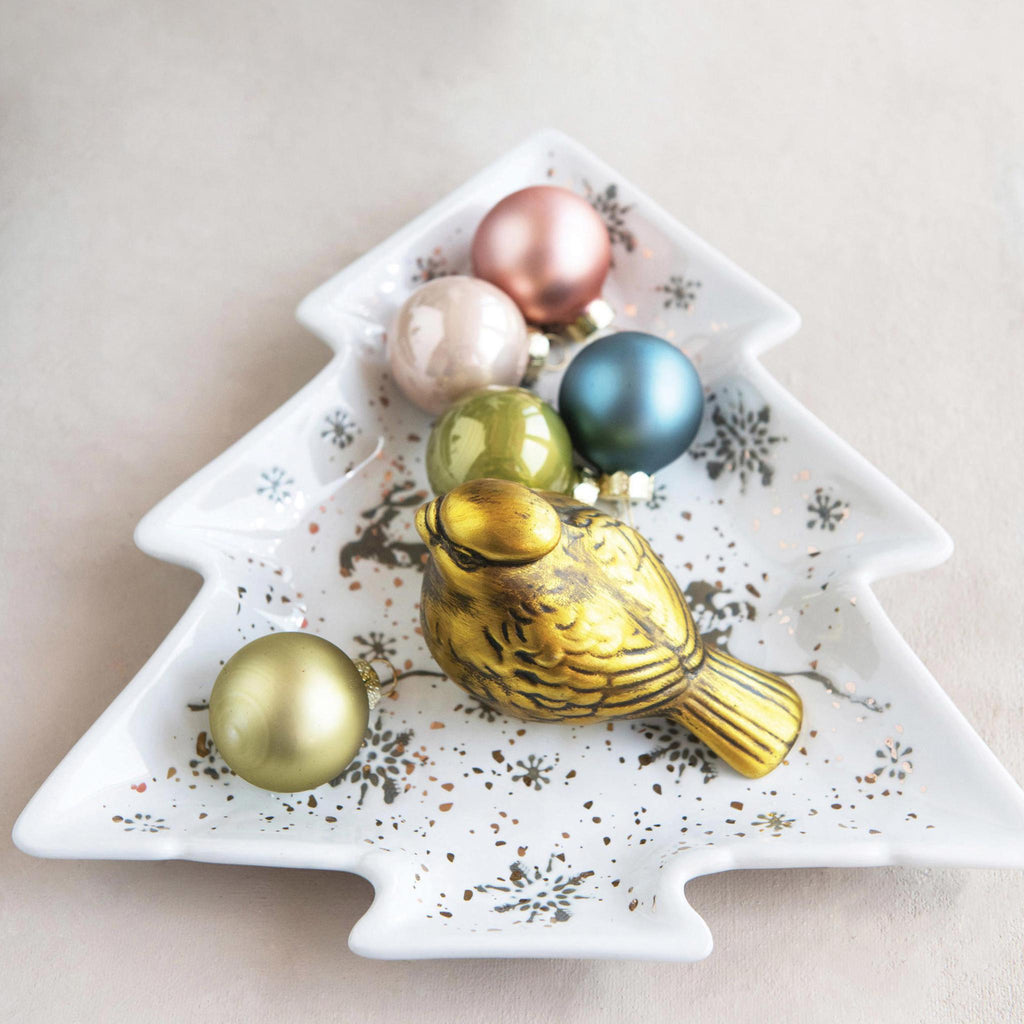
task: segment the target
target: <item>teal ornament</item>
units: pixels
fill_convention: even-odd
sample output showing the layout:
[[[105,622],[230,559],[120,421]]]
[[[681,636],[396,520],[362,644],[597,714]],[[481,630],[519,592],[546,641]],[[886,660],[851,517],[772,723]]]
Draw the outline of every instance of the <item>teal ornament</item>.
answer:
[[[642,472],[652,474],[675,460],[689,447],[700,427],[704,405],[703,389],[696,368],[680,350],[666,340],[643,332],[627,331],[605,336],[588,344],[573,360],[563,376],[559,393],[559,410],[577,451],[605,474]]]
[[[426,460],[428,478],[435,493],[442,494],[471,479],[494,478],[518,482],[534,489],[566,492],[576,483],[572,459],[572,444],[565,426],[553,408],[530,391],[521,388],[493,386],[473,391],[452,404],[434,426],[427,445]]]

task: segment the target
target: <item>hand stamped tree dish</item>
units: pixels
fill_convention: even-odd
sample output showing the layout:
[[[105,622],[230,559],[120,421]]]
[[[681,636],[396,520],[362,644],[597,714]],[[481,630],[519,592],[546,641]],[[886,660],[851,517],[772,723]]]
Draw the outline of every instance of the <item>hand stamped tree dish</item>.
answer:
[[[145,551],[203,574],[201,594],[153,657],[38,791],[14,827],[19,847],[41,856],[200,860],[335,869],[360,873],[375,884],[376,900],[349,937],[356,952],[377,957],[548,956],[693,960],[709,954],[711,934],[682,894],[687,879],[728,868],[900,864],[1024,865],[1024,796],[890,625],[868,585],[879,576],[933,565],[949,555],[949,539],[922,511],[811,416],[764,371],[755,355],[795,333],[800,320],[792,310],[567,137],[549,131],[529,140],[311,294],[298,317],[336,351],[331,363],[281,409],[162,502],[140,522],[135,539]],[[804,702],[804,724],[794,747],[770,776],[751,780],[732,771],[681,723],[658,718],[580,725],[507,719],[440,676],[419,630],[419,595],[429,555],[415,528],[414,511],[431,498],[424,459],[431,418],[401,398],[389,375],[383,333],[406,297],[429,277],[471,271],[470,244],[483,215],[503,196],[539,183],[561,186],[588,200],[608,227],[613,266],[601,294],[618,313],[616,328],[652,333],[680,347],[698,369],[707,393],[702,427],[688,452],[661,472],[648,502],[634,506],[635,525],[683,588],[697,630],[730,655],[783,677]],[[207,701],[222,664],[243,644],[271,632],[304,630],[321,635],[357,659],[387,658],[402,681],[374,710],[356,759],[332,781],[299,796],[258,790],[231,773],[209,736]],[[554,403],[560,374],[540,375],[540,397]]]

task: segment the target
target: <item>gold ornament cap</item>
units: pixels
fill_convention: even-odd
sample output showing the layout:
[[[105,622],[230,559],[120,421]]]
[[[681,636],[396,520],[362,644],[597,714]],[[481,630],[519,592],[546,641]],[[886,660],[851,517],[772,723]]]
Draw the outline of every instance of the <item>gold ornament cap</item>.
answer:
[[[639,471],[627,474],[623,470],[610,474],[603,474],[599,479],[600,497],[611,500],[623,500],[631,502],[649,501],[653,495],[654,484],[653,477],[646,473]]]
[[[654,487],[654,476],[640,471],[629,473],[620,471],[610,474],[597,474],[586,466],[579,470],[579,480],[573,490],[573,496],[582,502],[593,505],[598,499],[633,503],[649,501],[653,497]]]
[[[536,382],[548,363],[551,351],[551,340],[548,334],[537,328],[530,328],[527,333],[529,345],[529,355],[526,371],[521,382],[523,387],[532,387]]]
[[[592,340],[598,333],[607,329],[613,323],[615,316],[615,310],[604,298],[597,298],[588,303],[574,321],[560,328],[560,332],[573,341],[583,341]]]
[[[587,467],[582,467],[579,471],[579,479],[572,491],[574,497],[584,504],[593,506],[601,496],[600,484],[596,473]]]

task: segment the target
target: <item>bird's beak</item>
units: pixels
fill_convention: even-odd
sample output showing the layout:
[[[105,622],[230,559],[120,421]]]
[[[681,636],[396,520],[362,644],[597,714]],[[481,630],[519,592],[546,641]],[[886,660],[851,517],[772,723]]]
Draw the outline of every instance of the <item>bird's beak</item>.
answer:
[[[430,522],[437,522],[438,508],[441,499],[437,498],[420,506],[415,515],[415,523],[417,531],[421,538],[429,547],[436,542],[436,533],[431,529]]]
[[[445,496],[441,496],[421,506],[416,512],[415,521],[417,531],[427,546],[432,565],[448,580],[450,586],[457,586],[460,578],[464,573],[464,568],[457,566],[453,559],[439,522],[440,508]]]

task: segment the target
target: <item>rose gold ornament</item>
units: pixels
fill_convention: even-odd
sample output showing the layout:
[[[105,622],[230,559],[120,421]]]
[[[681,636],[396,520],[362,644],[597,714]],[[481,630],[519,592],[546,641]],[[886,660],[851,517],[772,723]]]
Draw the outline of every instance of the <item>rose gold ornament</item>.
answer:
[[[515,304],[506,294],[489,283],[465,276],[446,276],[428,282],[414,291],[398,311],[389,336],[388,353],[394,379],[407,398],[428,412],[439,413],[465,393],[489,385],[519,385],[526,370],[531,346],[524,318]]]
[[[563,187],[537,186],[521,190],[504,198],[484,217],[473,239],[472,260],[474,274],[507,292],[516,302],[528,321],[539,324],[569,324],[576,320],[589,304],[599,298],[611,260],[610,240],[604,223],[587,201]]]

